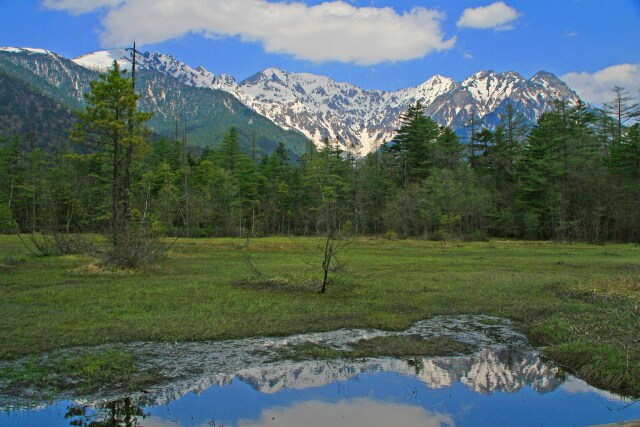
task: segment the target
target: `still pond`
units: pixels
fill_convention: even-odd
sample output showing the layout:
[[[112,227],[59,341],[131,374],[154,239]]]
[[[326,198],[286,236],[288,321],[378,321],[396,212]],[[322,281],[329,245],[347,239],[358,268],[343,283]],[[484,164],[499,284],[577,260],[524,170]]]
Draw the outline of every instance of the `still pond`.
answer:
[[[373,330],[346,330],[281,338],[263,338],[207,343],[132,343],[118,347],[136,354],[148,367],[160,369],[165,382],[127,396],[104,390],[92,396],[60,396],[50,399],[33,394],[1,397],[0,426],[236,426],[240,427],[283,426],[588,426],[640,419],[640,403],[592,387],[539,357],[522,336],[512,331],[507,321],[483,316],[437,317],[417,324],[407,331],[396,333]],[[343,351],[360,340],[389,335],[421,336],[425,339],[442,336],[475,346],[473,353],[443,357],[380,357],[294,360],[283,356],[283,350],[310,343]]]

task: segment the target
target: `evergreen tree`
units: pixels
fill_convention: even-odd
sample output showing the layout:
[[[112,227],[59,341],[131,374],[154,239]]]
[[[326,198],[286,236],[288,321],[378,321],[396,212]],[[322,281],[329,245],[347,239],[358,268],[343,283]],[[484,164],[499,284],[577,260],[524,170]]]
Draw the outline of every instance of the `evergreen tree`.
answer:
[[[12,232],[20,229],[19,224],[24,225],[24,218],[17,217],[17,202],[20,198],[20,189],[23,185],[25,174],[22,164],[21,140],[17,134],[7,141],[0,141],[0,232]]]
[[[99,79],[90,83],[91,91],[85,94],[86,106],[84,111],[78,112],[79,121],[72,134],[74,140],[108,152],[111,165],[111,239],[114,247],[128,244],[130,220],[127,214],[128,197],[131,183],[127,178],[131,160],[127,154],[129,149],[139,149],[145,142],[145,134],[144,123],[151,118],[153,114],[137,111],[137,103],[139,96],[135,93],[131,79],[127,77],[127,70],[120,70],[118,62],[114,61],[113,66],[107,73],[100,75]]]
[[[448,127],[444,127],[440,129],[440,133],[434,142],[433,159],[432,166],[438,168],[443,168],[454,169],[459,166],[462,159],[464,148],[455,132],[454,132]]]
[[[592,126],[595,117],[587,111],[584,104],[580,103],[571,108],[563,101],[558,101],[556,110],[542,115],[537,125],[532,131],[523,150],[523,158],[519,163],[518,174],[519,190],[518,201],[523,209],[523,223],[526,237],[569,239],[573,238],[590,239],[597,239],[600,232],[600,208],[604,203],[593,190],[602,182],[606,180],[600,159]]]
[[[401,123],[401,127],[396,130],[396,135],[392,144],[388,145],[386,151],[392,153],[400,160],[405,171],[405,175],[413,181],[423,179],[428,176],[429,169],[434,166],[436,159],[436,144],[437,140],[440,135],[440,129],[435,121],[425,115],[423,105],[418,101],[415,106],[409,107],[406,113],[400,117]]]
[[[218,167],[228,172],[232,180],[233,192],[231,196],[231,211],[229,212],[228,225],[234,224],[238,231],[239,236],[245,235],[248,229],[251,234],[255,234],[255,212],[258,206],[257,190],[259,184],[256,173],[256,166],[252,160],[240,150],[239,134],[235,128],[231,128],[229,132],[224,136],[221,147],[215,155]]]
[[[614,177],[619,201],[618,204],[621,211],[617,216],[618,222],[625,230],[626,240],[640,242],[640,128],[640,124],[635,122],[626,132],[621,144],[615,145],[612,149],[610,167]]]
[[[615,143],[622,143],[624,130],[624,125],[629,121],[640,116],[640,103],[634,101],[632,97],[621,86],[615,86],[612,90],[614,94],[613,98],[609,101],[604,103],[604,109],[615,121]]]

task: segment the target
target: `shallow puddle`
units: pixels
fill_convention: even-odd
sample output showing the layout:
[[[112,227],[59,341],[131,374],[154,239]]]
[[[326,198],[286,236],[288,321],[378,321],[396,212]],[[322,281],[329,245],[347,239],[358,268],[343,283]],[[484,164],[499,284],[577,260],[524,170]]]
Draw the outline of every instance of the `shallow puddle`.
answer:
[[[594,388],[540,359],[523,336],[512,331],[507,321],[481,316],[439,317],[418,323],[406,331],[395,333],[372,330],[346,330],[281,338],[264,338],[206,343],[164,344],[140,343],[117,347],[136,353],[149,368],[159,369],[166,380],[161,384],[130,396],[120,396],[105,389],[98,395],[77,397],[48,402],[34,395],[0,399],[4,411],[0,417],[0,426],[308,426],[580,426],[610,423],[640,418],[640,405]],[[418,335],[426,339],[444,337],[471,344],[478,349],[473,354],[448,357],[379,358],[294,361],[280,360],[283,350],[306,342],[345,351],[357,340],[388,335]]]

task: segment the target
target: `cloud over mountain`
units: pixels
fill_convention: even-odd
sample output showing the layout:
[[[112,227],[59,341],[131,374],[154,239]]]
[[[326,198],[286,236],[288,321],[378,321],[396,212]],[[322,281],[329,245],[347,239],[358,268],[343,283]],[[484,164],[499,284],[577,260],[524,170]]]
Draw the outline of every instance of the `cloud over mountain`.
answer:
[[[468,8],[464,10],[462,15],[457,22],[457,26],[460,28],[484,29],[507,30],[514,28],[512,22],[518,18],[521,14],[514,8],[509,6],[502,1],[498,1],[487,6],[472,8]]]
[[[42,3],[45,8],[55,10],[62,10],[74,14],[79,14],[91,12],[100,9],[110,7],[115,7],[123,3],[123,0],[43,0]]]
[[[107,7],[108,11],[102,19],[101,42],[106,47],[129,45],[134,39],[142,44],[157,43],[192,33],[210,37],[238,37],[244,41],[261,43],[267,52],[289,55],[296,58],[319,63],[330,61],[368,65],[417,59],[436,51],[449,50],[455,43],[455,37],[446,39],[441,27],[441,21],[445,18],[442,12],[421,7],[400,13],[389,7],[356,7],[344,1],[331,1],[311,6],[301,2],[275,2],[263,0],[192,0],[187,2],[179,0],[94,0],[86,2],[75,0],[44,0],[45,7],[77,13],[87,12]]]
[[[610,101],[614,96],[612,89],[616,86],[622,87],[628,92],[630,96],[637,99],[639,95],[640,87],[640,63],[634,64],[627,63],[610,66],[592,73],[584,72],[571,72],[562,76],[562,79],[575,89],[584,101],[596,105],[601,105],[605,102]]]

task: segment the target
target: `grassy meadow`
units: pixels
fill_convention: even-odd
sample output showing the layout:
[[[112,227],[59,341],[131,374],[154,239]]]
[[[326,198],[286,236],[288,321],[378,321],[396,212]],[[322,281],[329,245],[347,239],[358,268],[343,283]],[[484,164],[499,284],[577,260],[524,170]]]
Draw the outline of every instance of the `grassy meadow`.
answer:
[[[472,242],[437,242],[418,240],[355,239],[343,255],[347,267],[321,295],[316,290],[322,276],[320,246],[322,238],[264,238],[247,241],[236,239],[180,239],[173,244],[163,265],[139,271],[109,271],[98,266],[95,260],[85,256],[36,257],[27,250],[16,236],[0,236],[0,358],[5,360],[61,348],[140,340],[157,341],[212,340],[364,327],[403,330],[416,321],[443,314],[485,314],[509,318],[547,355],[596,385],[640,396],[640,247],[636,245],[506,241]]]

